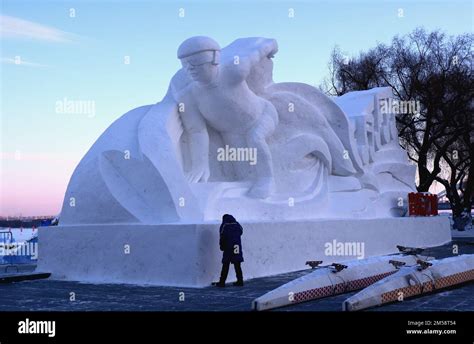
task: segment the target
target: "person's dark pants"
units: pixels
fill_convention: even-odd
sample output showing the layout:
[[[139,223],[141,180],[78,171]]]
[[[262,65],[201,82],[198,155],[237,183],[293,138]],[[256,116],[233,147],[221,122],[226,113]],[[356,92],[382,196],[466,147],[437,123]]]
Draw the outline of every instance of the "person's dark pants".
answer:
[[[227,263],[222,263],[222,267],[220,279],[220,284],[224,284],[227,278],[230,265],[230,262],[225,262]],[[234,266],[237,279],[237,282],[242,283],[243,283],[243,275],[240,262],[235,262],[237,263],[233,263]]]

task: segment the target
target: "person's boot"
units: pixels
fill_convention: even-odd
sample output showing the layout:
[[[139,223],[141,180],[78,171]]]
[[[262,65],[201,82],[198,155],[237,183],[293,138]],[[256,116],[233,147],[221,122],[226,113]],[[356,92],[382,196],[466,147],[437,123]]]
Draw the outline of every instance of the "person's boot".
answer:
[[[244,285],[243,280],[243,275],[240,263],[236,263],[234,264],[236,275],[237,281],[233,283],[234,286],[238,286],[241,287]]]
[[[218,282],[214,285],[221,288],[225,287],[225,282],[227,278],[229,267],[229,263],[223,263],[223,264],[220,277]]]

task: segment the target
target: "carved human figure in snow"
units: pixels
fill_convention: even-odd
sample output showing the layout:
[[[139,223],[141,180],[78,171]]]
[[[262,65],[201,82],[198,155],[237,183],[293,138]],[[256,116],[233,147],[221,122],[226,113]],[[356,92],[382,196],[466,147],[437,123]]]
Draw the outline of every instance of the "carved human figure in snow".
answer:
[[[257,154],[256,171],[256,179],[249,191],[249,196],[257,198],[267,198],[274,189],[274,178],[271,153],[266,140],[274,131],[278,123],[278,113],[271,102],[255,94],[249,87],[246,81],[253,67],[263,59],[272,58],[278,49],[276,41],[271,39],[252,55],[237,56],[234,64],[219,65],[220,47],[213,39],[201,36],[186,39],[178,48],[178,57],[181,61],[183,66],[193,81],[178,94],[178,102],[185,105],[180,111],[180,116],[185,130],[189,136],[189,144],[191,159],[191,172],[189,176],[189,182],[206,182],[210,174],[208,157],[209,139],[206,123],[219,132],[222,136],[225,144],[236,148],[240,138],[245,137],[248,149],[256,149]]]

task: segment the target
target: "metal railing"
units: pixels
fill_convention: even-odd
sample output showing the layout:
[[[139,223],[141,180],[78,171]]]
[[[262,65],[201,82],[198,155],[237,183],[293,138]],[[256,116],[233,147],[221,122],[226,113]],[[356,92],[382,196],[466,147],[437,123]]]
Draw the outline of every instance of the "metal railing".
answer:
[[[11,229],[7,229],[9,230],[0,230],[0,242],[7,243],[7,242],[6,238],[9,237],[8,243],[11,243],[13,239],[13,235],[11,231]]]
[[[13,242],[13,235],[10,228],[7,230],[0,230],[0,245],[3,245],[4,249]],[[7,273],[10,268],[16,269],[16,272],[20,271],[19,270],[18,266],[5,261],[3,258],[0,262],[0,265],[2,265],[3,273]]]

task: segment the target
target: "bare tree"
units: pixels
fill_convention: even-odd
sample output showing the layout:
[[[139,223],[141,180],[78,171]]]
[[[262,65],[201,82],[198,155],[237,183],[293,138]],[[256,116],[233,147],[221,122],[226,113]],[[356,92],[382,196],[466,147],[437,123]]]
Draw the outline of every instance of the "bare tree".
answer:
[[[351,59],[346,55],[341,52],[340,48],[336,46],[331,53],[331,59],[329,65],[330,78],[324,81],[323,90],[330,94],[339,96],[351,91],[369,89],[375,87],[383,86],[384,82],[381,76],[383,74],[382,63],[388,52],[384,45],[380,45],[366,53],[362,52],[356,59]]]
[[[390,86],[398,100],[419,102],[420,106],[418,113],[408,112],[397,115],[397,123],[401,146],[407,150],[409,158],[418,165],[418,191],[426,193],[435,180],[441,183],[446,189],[446,194],[452,208],[455,228],[462,229],[473,221],[470,216],[474,193],[474,156],[473,152],[474,122],[473,102],[474,84],[471,68],[472,58],[471,52],[474,35],[470,34],[448,37],[440,31],[428,33],[420,28],[405,36],[396,36],[389,46],[380,44],[366,52],[360,53],[358,57],[349,59],[341,53],[339,47],[334,48],[329,66],[330,75],[322,89],[333,95],[341,95],[349,91],[366,89],[379,86]],[[442,169],[445,165],[449,172],[443,178]]]

